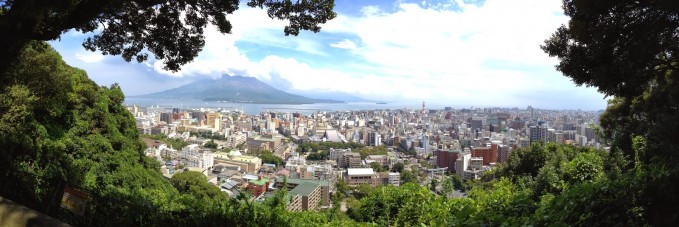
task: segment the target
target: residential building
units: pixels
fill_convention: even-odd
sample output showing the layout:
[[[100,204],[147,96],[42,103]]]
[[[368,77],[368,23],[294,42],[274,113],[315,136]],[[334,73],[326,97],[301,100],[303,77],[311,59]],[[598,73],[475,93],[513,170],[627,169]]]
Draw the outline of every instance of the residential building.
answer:
[[[462,179],[466,181],[468,180],[479,179],[484,171],[480,169],[476,169],[474,170],[464,170],[462,175]]]
[[[360,154],[355,152],[351,152],[349,153],[343,153],[342,157],[340,160],[339,167],[342,168],[358,168],[362,166],[362,162]]]
[[[217,131],[221,131],[222,127],[222,117],[221,113],[207,113],[206,116],[206,124],[207,126],[217,130]]]
[[[484,161],[483,165],[490,165],[490,163],[496,163],[497,161],[497,145],[499,144],[492,144],[491,146],[481,147],[473,147],[472,150],[472,157],[482,157]]]
[[[500,144],[497,149],[498,151],[498,163],[506,163],[508,160],[511,153],[511,151],[510,146],[507,146]]]
[[[391,185],[398,186],[396,187],[400,186],[400,182],[401,178],[400,177],[400,173],[389,172],[388,184]]]
[[[204,149],[199,148],[198,145],[193,144],[186,147],[182,150],[181,158],[186,162],[187,167],[192,167],[204,169],[207,169],[212,167],[214,163],[214,157],[211,151]]]
[[[248,153],[254,154],[258,154],[264,151],[271,151],[271,150],[268,143],[263,141],[251,140],[248,139],[247,142],[247,149]]]
[[[537,126],[530,126],[529,131],[529,139],[531,144],[537,142],[546,142],[548,129],[547,127]]]
[[[368,145],[371,146],[381,146],[382,144],[381,138],[382,140],[382,138],[379,132],[370,132],[369,135],[369,139],[368,137],[369,142]]]
[[[330,148],[329,151],[329,159],[337,161],[339,164],[340,160],[340,159],[344,153],[349,153],[351,152],[351,148],[343,149],[338,149]]]
[[[390,165],[390,161],[387,155],[369,155],[366,157],[366,161],[376,162],[377,163],[381,166],[385,167],[389,167]]]
[[[270,134],[268,135],[263,135],[252,137],[247,138],[248,152],[257,154],[265,150],[268,150],[274,152],[282,148],[283,143],[281,136],[275,136]]]
[[[459,156],[461,152],[460,150],[454,149],[443,150],[437,149],[437,150],[433,152],[436,157],[436,165],[440,168],[446,168],[447,166],[447,172],[451,172],[455,171],[455,163]]]
[[[287,183],[286,188],[290,191],[289,195],[293,194],[292,191],[304,184],[318,185],[318,188],[310,193],[301,193],[304,192],[308,192],[308,188],[306,189],[299,189],[294,193],[299,193],[300,197],[301,196],[307,195],[307,197],[312,198],[316,195],[314,195],[318,189],[320,196],[319,206],[330,206],[330,194],[331,186],[331,182],[327,180],[309,180],[293,178],[288,178],[284,180],[280,179],[276,181],[275,186],[277,188],[282,188],[284,181]],[[305,206],[309,208],[313,208],[317,206],[315,202]],[[300,210],[302,210],[303,204],[301,199],[299,203]],[[305,201],[316,201],[314,199],[309,199]],[[289,211],[291,208],[290,203],[288,207]],[[297,205],[293,205],[293,207],[297,207]],[[293,209],[297,211],[297,208]]]
[[[484,164],[484,160],[483,157],[472,157],[469,162],[469,164],[468,169],[477,170],[482,169]]]
[[[462,153],[455,162],[455,173],[459,175],[461,177],[463,177],[463,172],[468,169],[471,158],[471,153]]]
[[[233,134],[226,137],[227,142],[227,146],[231,148],[235,148],[239,145],[245,143],[247,139],[247,135],[243,133],[239,132],[237,132]]]
[[[321,185],[317,183],[311,182],[304,182],[293,189],[288,193],[292,198],[288,204],[286,208],[290,211],[296,211],[317,210],[321,205],[322,195]]]

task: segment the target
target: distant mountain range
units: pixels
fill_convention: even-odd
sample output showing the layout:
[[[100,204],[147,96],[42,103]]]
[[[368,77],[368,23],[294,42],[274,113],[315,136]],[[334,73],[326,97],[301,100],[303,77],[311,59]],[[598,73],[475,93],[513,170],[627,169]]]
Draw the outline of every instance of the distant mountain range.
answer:
[[[324,99],[310,98],[285,92],[272,87],[252,77],[236,76],[225,76],[220,79],[212,79],[200,80],[183,86],[155,93],[137,96],[135,97],[150,98],[158,98],[181,99],[185,98],[192,99],[198,99],[206,101],[222,101],[236,103],[278,104],[301,104],[324,103],[340,103],[344,102],[331,99]]]

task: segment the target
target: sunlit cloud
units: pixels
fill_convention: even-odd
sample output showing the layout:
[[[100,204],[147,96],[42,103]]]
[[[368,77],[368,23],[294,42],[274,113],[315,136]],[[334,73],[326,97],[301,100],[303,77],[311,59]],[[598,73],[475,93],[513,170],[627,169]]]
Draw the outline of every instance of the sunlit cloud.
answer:
[[[99,53],[87,52],[83,53],[76,53],[75,56],[78,59],[86,63],[93,63],[102,61],[104,58],[104,56]]]
[[[357,48],[357,46],[355,43],[350,40],[346,39],[343,40],[335,43],[331,43],[330,46],[333,47],[343,49],[347,49],[352,50]]]

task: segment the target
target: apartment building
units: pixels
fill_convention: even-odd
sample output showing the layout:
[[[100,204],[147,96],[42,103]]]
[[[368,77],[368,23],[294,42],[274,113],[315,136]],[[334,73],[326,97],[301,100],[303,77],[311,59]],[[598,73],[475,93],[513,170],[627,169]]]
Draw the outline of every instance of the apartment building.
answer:
[[[207,169],[212,167],[214,163],[214,157],[211,151],[199,148],[198,145],[193,144],[186,147],[182,150],[181,158],[185,161],[187,167],[192,167],[204,169]]]
[[[341,159],[340,160],[339,167],[342,168],[358,168],[362,166],[362,162],[360,154],[355,152],[350,152],[352,153],[345,153],[343,154]]]

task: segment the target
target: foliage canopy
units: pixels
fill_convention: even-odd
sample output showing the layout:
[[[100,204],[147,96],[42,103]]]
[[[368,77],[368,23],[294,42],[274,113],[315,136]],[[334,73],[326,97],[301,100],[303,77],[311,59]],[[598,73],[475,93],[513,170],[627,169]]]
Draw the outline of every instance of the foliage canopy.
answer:
[[[205,43],[204,30],[211,23],[222,33],[231,33],[232,26],[226,15],[231,14],[239,8],[239,0],[84,0],[80,1],[62,0],[45,1],[35,0],[7,0],[0,2],[0,40],[7,48],[0,49],[0,72],[4,71],[7,62],[13,59],[24,44],[31,40],[53,40],[58,38],[65,32],[72,29],[84,33],[96,31],[95,35],[86,39],[82,46],[91,51],[99,50],[102,54],[120,55],[127,61],[135,60],[141,62],[147,60],[149,52],[157,59],[162,59],[167,70],[178,71],[181,66],[193,60],[202,49]],[[301,30],[320,31],[320,25],[335,17],[333,0],[290,1],[284,0],[249,0],[246,4],[250,7],[266,8],[268,16],[274,19],[287,20],[288,24],[283,29],[285,35],[298,35]]]

